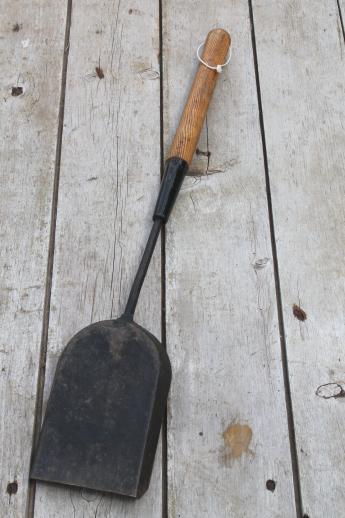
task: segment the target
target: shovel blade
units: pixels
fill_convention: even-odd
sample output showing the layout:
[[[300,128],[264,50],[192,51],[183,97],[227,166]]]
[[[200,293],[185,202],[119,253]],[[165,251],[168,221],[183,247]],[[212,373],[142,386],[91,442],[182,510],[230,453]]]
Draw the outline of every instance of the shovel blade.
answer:
[[[171,368],[167,354],[157,339],[135,323],[123,318],[113,321],[102,321],[85,328],[70,341],[59,359],[35,457],[32,466],[30,477],[34,479],[104,491],[139,498],[148,488],[157,444],[171,379]]]

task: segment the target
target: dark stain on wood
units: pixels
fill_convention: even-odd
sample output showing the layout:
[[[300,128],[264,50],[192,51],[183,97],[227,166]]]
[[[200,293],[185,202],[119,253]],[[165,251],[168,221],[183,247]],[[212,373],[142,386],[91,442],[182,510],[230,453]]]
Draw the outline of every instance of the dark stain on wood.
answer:
[[[96,74],[99,79],[103,79],[104,78],[104,74],[103,70],[100,66],[96,66],[95,69]]]
[[[224,442],[224,446],[221,452],[221,456],[220,457],[221,463],[227,466],[231,465],[233,459],[239,458],[245,453],[253,453],[249,450],[249,446],[252,439],[252,429],[247,424],[231,423],[225,430],[222,435]]]
[[[276,487],[276,482],[274,480],[270,479],[266,481],[266,489],[272,492],[274,492],[274,491]]]
[[[19,86],[13,86],[11,91],[11,95],[14,96],[19,96],[23,94],[23,87]]]
[[[20,26],[19,23],[15,23],[12,28],[12,31],[15,32],[19,32],[21,28],[21,24]]]
[[[299,306],[296,304],[294,304],[292,310],[293,308],[293,314],[297,319],[301,321],[305,321],[307,319],[307,315],[305,311]]]
[[[18,489],[18,484],[16,480],[12,482],[9,482],[7,485],[7,492],[10,496],[17,493]]]

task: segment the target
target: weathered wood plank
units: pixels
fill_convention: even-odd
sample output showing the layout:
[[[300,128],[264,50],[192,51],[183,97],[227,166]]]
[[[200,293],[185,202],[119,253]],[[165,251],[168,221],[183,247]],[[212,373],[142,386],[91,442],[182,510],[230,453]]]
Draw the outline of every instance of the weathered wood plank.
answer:
[[[159,46],[159,21],[158,2],[142,1],[129,4],[119,1],[85,1],[73,1],[73,8],[67,83],[55,254],[47,366],[46,397],[49,391],[56,361],[63,347],[76,332],[91,322],[119,316],[124,305],[151,223],[151,216],[160,181]],[[149,518],[161,517],[161,458],[158,452],[150,489],[140,501],[134,502],[78,489],[72,490],[39,484],[36,496],[35,517],[103,517],[107,516]],[[150,268],[137,311],[137,320],[159,337],[161,313],[160,294],[160,251],[158,243],[153,263]]]
[[[0,150],[1,162],[0,189],[0,326],[1,330],[0,347],[0,404],[1,478],[0,515],[8,518],[22,518],[26,511],[28,488],[28,476],[33,428],[44,302],[55,157],[57,136],[66,8],[65,2],[52,3],[36,0],[21,3],[5,0],[1,6],[0,20],[1,112]]]
[[[336,398],[344,384],[344,307],[345,303],[344,284],[345,277],[344,264],[345,219],[344,202],[345,181],[344,176],[345,161],[344,46],[336,2],[323,2],[294,0],[290,2],[257,0],[253,3],[269,167],[286,335],[304,510],[307,515],[314,518],[344,515],[345,499],[343,488],[344,456],[343,452],[345,411],[342,399]],[[308,314],[305,322],[293,315],[293,304],[300,306]]]
[[[258,114],[257,98],[247,2],[193,2],[193,9],[189,3],[164,1],[164,101],[165,141],[168,146],[174,130],[196,66],[195,50],[211,27],[219,25],[230,30],[233,42],[233,62],[220,77],[208,115],[208,130],[200,141],[198,154],[191,169],[206,174],[200,178],[187,178],[167,230],[166,258],[167,343],[173,367],[173,379],[168,411],[168,497],[170,518],[187,517],[290,517],[294,515],[294,499],[281,363],[264,172]],[[273,493],[265,487],[269,478],[277,482]]]

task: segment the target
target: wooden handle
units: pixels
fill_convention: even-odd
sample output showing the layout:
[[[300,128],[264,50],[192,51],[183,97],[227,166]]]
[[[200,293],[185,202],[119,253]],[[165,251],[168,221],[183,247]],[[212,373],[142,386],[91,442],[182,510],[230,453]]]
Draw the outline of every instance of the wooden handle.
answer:
[[[197,71],[177,130],[167,157],[178,157],[190,164],[197,145],[210,100],[219,74],[216,70],[210,69],[200,62],[200,64]],[[203,49],[202,60],[212,66],[222,65],[225,62],[231,42],[231,38],[227,31],[220,29],[214,29],[209,32]]]

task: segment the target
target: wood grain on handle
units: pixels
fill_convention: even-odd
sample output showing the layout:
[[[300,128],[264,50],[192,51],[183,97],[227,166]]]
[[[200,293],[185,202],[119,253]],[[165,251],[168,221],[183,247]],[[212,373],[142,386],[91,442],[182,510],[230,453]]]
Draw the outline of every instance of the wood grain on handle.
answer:
[[[216,70],[213,70],[200,63],[183,112],[181,117],[180,122],[167,157],[177,157],[181,158],[190,164],[197,145],[210,100],[219,74]],[[231,43],[231,38],[227,31],[220,29],[214,29],[209,32],[203,49],[202,59],[211,66],[216,66],[224,63]]]

